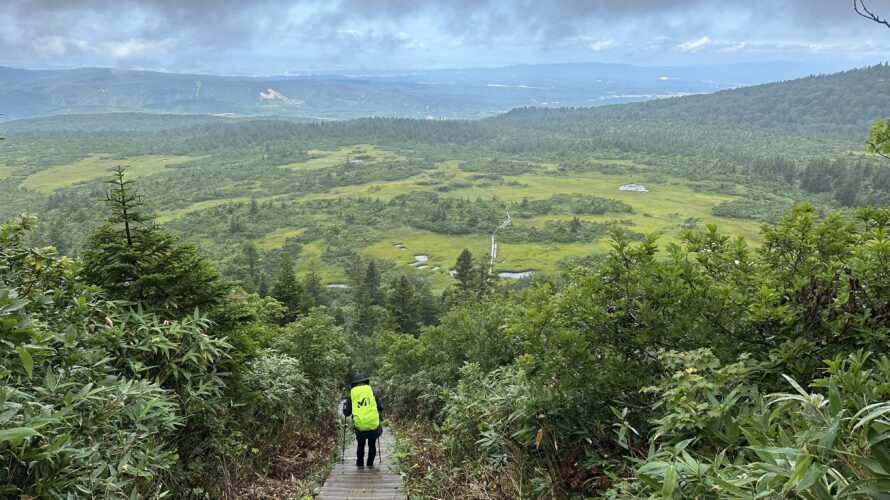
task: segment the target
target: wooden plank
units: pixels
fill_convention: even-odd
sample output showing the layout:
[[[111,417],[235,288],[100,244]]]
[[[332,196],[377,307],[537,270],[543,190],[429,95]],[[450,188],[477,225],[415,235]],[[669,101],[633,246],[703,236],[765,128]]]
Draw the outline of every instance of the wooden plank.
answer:
[[[355,465],[357,446],[354,435],[351,431],[347,431],[347,444],[342,463],[335,466],[328,477],[316,498],[320,500],[366,500],[405,499],[402,479],[398,472],[398,465],[394,462],[392,455],[395,445],[395,441],[389,429],[384,427],[382,435],[378,440],[376,464],[374,468],[360,468]]]

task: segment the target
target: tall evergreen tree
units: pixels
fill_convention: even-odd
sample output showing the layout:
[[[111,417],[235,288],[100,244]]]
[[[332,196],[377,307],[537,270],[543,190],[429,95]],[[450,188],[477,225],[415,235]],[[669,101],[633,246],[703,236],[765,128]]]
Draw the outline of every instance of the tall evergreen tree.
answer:
[[[495,278],[490,269],[490,261],[491,259],[489,254],[487,254],[481,259],[480,259],[474,272],[474,279],[473,283],[475,287],[476,294],[481,297],[494,287]]]
[[[372,305],[383,306],[385,301],[385,297],[381,289],[381,277],[374,260],[370,260],[365,269],[365,274],[362,283],[363,291],[368,293]]]
[[[379,312],[381,308],[373,304],[372,296],[366,289],[360,289],[355,296],[353,332],[363,335],[370,335],[377,331],[381,316]]]
[[[242,285],[245,290],[249,292],[257,292],[260,280],[258,271],[259,259],[259,255],[255,246],[253,243],[246,243],[242,250],[244,262],[247,268],[242,281]]]
[[[455,264],[454,275],[458,282],[458,288],[462,290],[469,290],[473,289],[474,275],[474,260],[472,254],[468,249],[464,249],[458,257]]]
[[[393,281],[387,296],[386,305],[390,317],[395,327],[400,331],[404,333],[416,334],[419,330],[422,318],[419,301],[414,287],[409,281],[406,276],[403,275]]]
[[[418,288],[419,299],[418,299],[422,324],[426,326],[437,324],[440,308],[440,303],[433,294],[431,289],[428,284],[424,283]]]
[[[154,216],[144,211],[145,200],[132,189],[132,181],[125,179],[125,171],[118,166],[105,200],[110,210],[109,216],[90,238],[82,253],[82,273],[87,281],[103,287],[111,298],[141,303],[144,307],[177,315],[191,313],[195,308],[209,313],[222,302],[229,288],[210,261],[201,256],[193,244],[180,244],[175,237],[154,223]]]
[[[281,269],[279,274],[272,286],[269,294],[284,305],[287,311],[283,318],[282,322],[286,324],[294,321],[298,318],[306,314],[312,307],[311,300],[307,294],[301,282],[298,280],[294,271],[292,262],[289,256],[285,255],[282,259]]]
[[[304,289],[311,300],[313,306],[315,307],[328,305],[325,286],[322,283],[321,278],[315,266],[314,265],[304,277],[303,282]]]

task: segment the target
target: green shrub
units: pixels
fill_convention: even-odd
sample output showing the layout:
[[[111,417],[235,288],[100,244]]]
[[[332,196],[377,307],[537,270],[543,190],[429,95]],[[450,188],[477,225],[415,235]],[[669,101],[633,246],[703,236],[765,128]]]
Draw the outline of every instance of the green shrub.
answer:
[[[48,497],[93,496],[120,498],[163,493],[164,489],[158,479],[177,459],[171,437],[183,425],[176,396],[154,381],[118,371],[111,363],[114,345],[106,314],[116,306],[105,302],[92,289],[75,279],[71,260],[57,258],[50,251],[23,247],[21,242],[34,221],[24,217],[17,222],[0,227],[0,381],[0,458],[5,466],[0,473],[0,489],[4,494]]]
[[[748,405],[723,423],[728,427],[736,428],[741,440],[738,446],[724,447],[706,435],[677,441],[656,439],[647,458],[636,467],[634,478],[614,488],[610,493],[613,497],[688,498],[877,498],[890,489],[890,405],[887,401],[890,390],[890,357],[873,358],[871,354],[859,352],[827,362],[824,376],[811,384],[815,392],[807,391],[790,377],[783,377],[792,391],[751,398]],[[686,411],[681,407],[669,407],[661,422],[675,421]],[[709,398],[703,393],[699,399],[705,405]],[[676,385],[672,380],[663,382],[668,386]],[[671,378],[683,377],[683,370]]]

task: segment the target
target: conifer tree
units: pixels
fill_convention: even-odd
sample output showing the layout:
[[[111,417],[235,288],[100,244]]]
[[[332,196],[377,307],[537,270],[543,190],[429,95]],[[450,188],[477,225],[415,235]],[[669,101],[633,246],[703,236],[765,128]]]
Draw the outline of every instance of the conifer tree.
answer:
[[[468,249],[464,249],[458,257],[455,266],[454,277],[459,281],[458,288],[462,290],[469,290],[473,289],[473,285],[474,277],[473,278],[474,260],[472,254]]]
[[[364,289],[360,289],[355,296],[355,306],[353,331],[362,335],[370,335],[377,331],[377,327],[381,316],[378,312],[380,308],[374,305],[370,293]]]
[[[421,314],[419,301],[415,290],[413,286],[403,274],[392,282],[387,298],[386,305],[388,311],[391,319],[398,331],[405,333],[416,334],[419,330],[421,322]]]
[[[304,276],[303,283],[304,288],[308,296],[311,300],[313,307],[324,306],[328,304],[327,298],[325,292],[326,291],[321,281],[321,278],[316,267],[313,264],[308,273]]]
[[[255,246],[251,243],[246,243],[243,248],[243,254],[244,262],[247,267],[247,271],[242,281],[242,285],[245,290],[249,292],[257,292],[260,280],[258,271],[259,255]]]
[[[474,283],[476,295],[480,297],[489,291],[494,287],[495,278],[490,269],[490,255],[486,253],[484,257],[480,259],[474,272]]]
[[[257,293],[261,298],[265,298],[269,293],[269,288],[270,288],[265,272],[260,275],[259,281],[257,285]]]
[[[90,238],[82,254],[82,274],[87,281],[103,287],[110,298],[140,303],[151,310],[171,312],[173,316],[191,313],[197,308],[208,313],[221,303],[229,288],[210,261],[198,254],[196,247],[191,244],[180,244],[174,236],[154,223],[154,216],[144,211],[145,199],[133,190],[131,180],[125,179],[125,170],[118,166],[105,200],[110,210],[109,216]]]
[[[287,310],[282,321],[285,324],[290,323],[307,313],[311,309],[312,305],[308,296],[301,282],[298,280],[294,271],[292,261],[289,256],[285,255],[282,260],[280,273],[273,284],[270,291],[270,295],[281,303]]]
[[[426,326],[433,325],[437,323],[440,310],[440,303],[434,296],[429,286],[424,282],[418,289],[419,298],[418,299],[421,320],[422,324]]]
[[[365,269],[365,274],[362,283],[363,292],[367,292],[372,305],[384,306],[385,298],[380,286],[381,279],[375,261],[371,259]]]

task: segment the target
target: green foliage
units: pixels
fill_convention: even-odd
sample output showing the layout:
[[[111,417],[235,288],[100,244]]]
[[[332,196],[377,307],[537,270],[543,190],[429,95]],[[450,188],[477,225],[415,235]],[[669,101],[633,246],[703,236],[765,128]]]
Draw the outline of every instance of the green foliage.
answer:
[[[706,437],[725,447],[738,445],[740,436],[738,426],[731,421],[740,410],[735,407],[742,401],[751,401],[757,398],[757,387],[745,384],[756,368],[744,354],[738,363],[722,366],[720,361],[709,349],[698,349],[687,353],[672,351],[662,353],[660,359],[662,366],[674,374],[670,379],[662,380],[659,385],[643,388],[643,392],[657,394],[657,401],[652,408],[663,412],[664,416],[654,420],[653,440],[667,435],[677,441],[682,437],[699,438]]]
[[[422,316],[420,298],[416,296],[415,289],[403,274],[392,283],[387,297],[386,304],[392,322],[396,326],[396,330],[403,333],[416,334],[421,326]]]
[[[198,254],[197,248],[191,244],[179,244],[174,236],[152,223],[152,217],[139,210],[144,204],[143,198],[135,194],[130,186],[132,181],[124,180],[124,170],[118,169],[115,179],[109,182],[114,188],[105,195],[111,214],[93,235],[83,253],[83,275],[87,281],[103,287],[113,299],[137,302],[152,309],[166,312],[172,316],[193,312],[197,307],[208,312],[220,304],[228,288],[210,262]]]
[[[296,360],[305,376],[311,383],[308,392],[309,396],[301,403],[300,408],[310,419],[316,419],[330,410],[331,397],[347,370],[352,353],[345,333],[323,309],[317,307],[296,321],[285,326],[273,341],[272,346],[275,350]]]
[[[724,419],[721,427],[732,431],[732,436],[740,441],[726,448],[707,435],[681,440],[656,441],[646,460],[641,461],[635,471],[636,480],[617,486],[611,493],[617,497],[740,498],[787,496],[803,498],[868,498],[885,492],[890,484],[890,424],[887,419],[890,409],[886,403],[890,361],[886,356],[872,360],[870,355],[858,352],[828,361],[824,377],[813,382],[812,387],[821,391],[809,392],[788,376],[784,377],[792,392],[770,394],[761,398],[750,398],[750,404]],[[673,420],[683,408],[668,408],[664,420]],[[685,377],[681,371],[672,378]],[[707,400],[700,394],[702,405]]]
[[[875,463],[884,448],[873,448],[886,430],[881,420],[888,333],[887,313],[888,209],[866,208],[854,215],[821,214],[811,205],[797,205],[775,226],[763,227],[763,246],[752,250],[743,240],[722,235],[712,226],[683,230],[681,244],[669,244],[661,256],[654,235],[635,243],[619,228],[612,230],[612,252],[589,268],[576,268],[559,280],[545,280],[481,301],[455,294],[456,301],[437,327],[423,329],[417,338],[390,335],[380,345],[385,357],[381,373],[389,387],[401,389],[396,407],[443,422],[440,442],[452,467],[469,465],[483,478],[500,466],[511,471],[513,494],[531,489],[545,496],[604,494],[634,459],[635,474],[611,491],[614,496],[745,497],[793,494],[806,497],[853,496],[876,490],[884,479]],[[802,387],[837,389],[833,412],[828,394],[788,393],[785,375]],[[862,419],[873,411],[877,426],[871,445]],[[837,451],[828,453],[816,446],[834,435]],[[879,358],[873,369],[866,367],[860,351]],[[843,460],[848,452],[874,467]],[[876,378],[866,383],[857,370],[865,370]],[[653,439],[649,454],[641,437],[648,435]],[[827,376],[822,369],[824,359],[832,360]]]
[[[342,330],[319,308],[280,331],[275,324],[286,311],[278,301],[240,292],[230,294],[214,325],[198,311],[171,318],[175,307],[147,310],[139,303],[108,301],[100,289],[81,280],[76,262],[55,256],[51,250],[25,247],[26,234],[35,224],[31,217],[0,227],[0,376],[0,454],[5,466],[0,478],[0,492],[14,496],[132,498],[164,496],[224,496],[233,486],[232,480],[220,481],[221,477],[236,479],[261,463],[255,461],[286,436],[316,425],[332,406],[334,393],[352,355]]]
[[[885,157],[890,156],[890,119],[876,121],[869,130],[867,140],[868,151],[874,154],[878,154]]]
[[[464,249],[457,258],[454,269],[454,276],[458,283],[459,289],[467,291],[472,289],[474,261],[472,254],[468,249]]]
[[[306,314],[313,305],[313,297],[308,294],[303,285],[297,278],[293,268],[293,263],[286,255],[282,260],[281,269],[279,274],[272,286],[270,290],[270,295],[284,306],[287,312],[282,316],[282,323],[289,323]]]
[[[25,248],[22,244],[27,231],[33,226],[33,219],[25,218],[0,228],[0,377],[5,381],[0,391],[0,455],[4,464],[0,485],[4,494],[17,496],[62,497],[70,495],[98,495],[111,499],[163,493],[159,480],[177,459],[171,436],[184,424],[176,397],[156,381],[116,369],[108,363],[117,349],[116,333],[102,313],[116,307],[74,277],[72,261],[57,258],[50,250]]]
[[[544,200],[531,200],[524,198],[520,203],[513,205],[517,215],[526,217],[549,214],[592,215],[599,215],[611,212],[633,213],[633,207],[619,200],[602,198],[580,194],[558,194]]]

